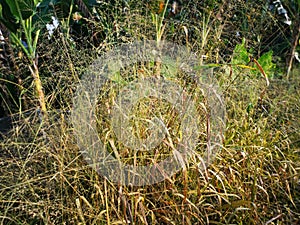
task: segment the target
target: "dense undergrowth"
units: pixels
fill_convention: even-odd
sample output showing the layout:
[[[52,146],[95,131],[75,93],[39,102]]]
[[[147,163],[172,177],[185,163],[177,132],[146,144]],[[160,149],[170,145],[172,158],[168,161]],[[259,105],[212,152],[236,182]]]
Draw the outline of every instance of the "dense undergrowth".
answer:
[[[162,16],[159,1],[113,1],[109,4],[101,2],[97,9],[98,17],[69,21],[65,16],[71,9],[62,9],[57,6],[49,15],[56,14],[61,24],[49,40],[47,31],[42,32],[38,44],[39,71],[45,94],[49,117],[46,125],[35,109],[38,105],[28,66],[28,59],[20,53],[21,49],[10,43],[10,60],[3,61],[0,71],[1,76],[2,116],[14,114],[13,128],[3,135],[0,144],[0,224],[298,224],[300,220],[300,88],[299,64],[295,64],[288,80],[285,74],[285,59],[289,54],[292,38],[291,28],[282,24],[267,8],[265,1],[236,1],[229,2],[217,1],[186,2],[181,4],[178,12],[174,14],[168,11],[164,18],[163,39],[187,46],[205,63],[214,68],[214,75],[222,91],[226,107],[226,128],[222,148],[214,161],[206,170],[201,171],[197,163],[192,162],[184,169],[160,183],[143,187],[123,186],[112,183],[89,167],[79,150],[69,115],[77,85],[85,70],[97,57],[119,45],[145,39],[155,40],[159,31],[155,26],[155,14]],[[105,97],[99,99],[100,122],[98,126],[108,148],[116,148],[120,155],[129,157],[128,149],[121,145],[111,133],[109,121],[109,112],[116,94],[109,86]],[[172,138],[175,143],[177,126],[176,113],[168,111],[168,104],[160,104],[151,100],[139,103],[145,107],[137,107],[137,117],[145,118],[149,113],[149,101],[159,109],[174,131]],[[175,80],[187,87],[193,87],[184,77],[176,76]],[[71,15],[80,8],[77,0]],[[169,151],[169,147],[163,145],[161,151]],[[127,69],[131,74],[137,64]],[[142,154],[141,160],[151,156]]]

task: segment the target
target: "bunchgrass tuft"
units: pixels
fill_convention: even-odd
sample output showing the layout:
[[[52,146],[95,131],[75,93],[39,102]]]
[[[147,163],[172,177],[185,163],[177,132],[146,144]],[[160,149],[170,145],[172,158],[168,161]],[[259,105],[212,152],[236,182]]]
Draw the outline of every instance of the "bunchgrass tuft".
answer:
[[[225,3],[218,1],[191,2],[181,5],[181,14],[166,13],[163,19],[165,25],[162,38],[186,46],[198,56],[202,63],[214,67],[214,74],[222,91],[226,107],[226,127],[222,147],[211,164],[203,171],[198,157],[192,158],[179,172],[160,183],[141,187],[125,186],[113,183],[93,170],[86,162],[77,144],[70,117],[72,102],[78,84],[86,68],[99,56],[121,43],[128,43],[138,40],[153,39],[157,37],[153,16],[160,15],[158,2],[115,1],[110,5],[101,3],[96,12],[101,16],[95,21],[90,18],[85,20],[86,26],[90,29],[84,39],[76,38],[79,33],[66,33],[62,28],[48,41],[46,33],[38,45],[39,53],[39,69],[49,111],[49,118],[46,124],[41,118],[39,112],[31,107],[37,104],[30,78],[26,77],[26,62],[15,54],[18,71],[13,67],[0,68],[1,82],[13,83],[10,77],[2,75],[8,72],[21,78],[23,90],[16,84],[21,104],[15,101],[12,86],[5,86],[3,97],[11,108],[6,110],[14,112],[11,129],[2,134],[0,142],[0,224],[298,224],[300,220],[300,83],[299,69],[295,67],[288,81],[282,77],[282,60],[268,75],[270,86],[266,85],[266,79],[253,60],[274,48],[273,61],[281,54],[279,36],[287,41],[286,29],[275,23],[275,18],[264,7],[263,1],[236,1]],[[135,165],[148,165],[155,160],[160,161],[169,156],[180,139],[180,119],[177,111],[166,101],[154,98],[141,99],[133,108],[133,115],[129,123],[133,126],[132,135],[139,138],[147,138],[150,134],[148,127],[152,116],[160,118],[166,125],[169,134],[153,152],[139,152],[126,146],[114,134],[111,122],[111,115],[119,90],[109,82],[102,86],[96,109],[98,135],[109,152],[124,163]],[[162,76],[185,87],[187,92],[195,97],[197,111],[201,116],[196,118],[203,133],[197,146],[199,154],[207,147],[206,120],[209,104],[193,82],[180,73],[168,77],[162,65]],[[120,72],[127,82],[153,74],[155,64],[147,65],[132,65]],[[245,45],[241,52],[237,53],[236,46],[241,46],[244,39]],[[279,35],[270,41],[273,32]]]

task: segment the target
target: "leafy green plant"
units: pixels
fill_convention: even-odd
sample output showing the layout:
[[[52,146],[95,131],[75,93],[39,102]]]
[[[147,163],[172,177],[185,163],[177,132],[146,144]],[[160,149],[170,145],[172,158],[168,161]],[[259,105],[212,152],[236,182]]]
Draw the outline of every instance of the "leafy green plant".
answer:
[[[241,44],[237,44],[234,49],[233,54],[232,61],[231,59],[231,64],[235,65],[242,64],[246,65],[248,64],[250,60],[248,51],[247,51],[245,42],[245,38],[244,37]]]
[[[276,65],[272,62],[273,56],[273,51],[271,50],[262,55],[257,61],[262,68],[264,72],[268,75],[269,78],[273,78],[276,67]]]
[[[247,50],[245,42],[245,41],[244,37],[241,44],[237,44],[234,50],[233,55],[231,62],[232,65],[235,66],[242,67],[243,65],[247,66],[251,70],[253,74],[258,75],[262,74],[265,78],[267,81],[267,83],[269,83],[268,79],[273,77],[276,66],[272,61],[273,57],[273,51],[271,50],[265,53],[258,58],[258,60],[252,57],[251,52],[250,54]],[[250,65],[251,61],[254,65]]]
[[[39,73],[38,65],[37,44],[41,30],[39,28],[33,20],[33,16],[34,16],[36,12],[36,8],[39,2],[38,0],[15,0],[9,1],[1,0],[0,15],[1,21],[10,31],[10,35],[12,40],[16,45],[22,49],[29,61],[29,69],[34,80],[35,88],[39,101],[40,108],[43,113],[46,113],[47,110],[46,105],[42,84]],[[25,36],[25,40],[21,40],[23,35]]]
[[[161,15],[155,14],[153,12],[152,16],[152,20],[155,26],[156,30],[156,40],[158,44],[159,44],[162,38],[162,36],[164,32],[165,28],[165,24],[163,22],[165,18],[166,12],[168,6],[169,0],[166,1],[163,11]]]
[[[21,48],[28,60],[28,67],[33,78],[36,92],[38,97],[40,109],[46,115],[47,108],[45,100],[45,97],[39,71],[38,62],[37,46],[41,32],[44,27],[43,25],[53,17],[55,8],[63,13],[62,18],[65,10],[67,14],[65,16],[67,19],[66,23],[63,22],[67,31],[67,36],[69,35],[70,25],[70,18],[75,4],[80,11],[88,18],[92,16],[92,8],[98,3],[94,0],[77,0],[73,1],[47,0],[0,0],[0,21],[10,32],[10,37],[13,43],[17,48]]]

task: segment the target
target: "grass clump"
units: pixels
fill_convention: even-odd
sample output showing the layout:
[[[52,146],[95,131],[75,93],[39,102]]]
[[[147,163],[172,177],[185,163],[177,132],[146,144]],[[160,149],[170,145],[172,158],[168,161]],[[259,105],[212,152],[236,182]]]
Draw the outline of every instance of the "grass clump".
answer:
[[[281,74],[282,62],[279,58],[274,69],[274,59],[281,54],[275,38],[270,42],[268,32],[279,31],[286,42],[289,36],[279,22],[274,25],[275,18],[258,1],[224,3],[220,1],[188,2],[180,5],[179,13],[172,14],[170,2],[163,18],[161,38],[186,46],[194,52],[202,62],[214,67],[214,75],[222,91],[226,107],[226,128],[221,149],[214,160],[205,170],[201,170],[198,158],[194,158],[180,171],[157,184],[139,187],[114,183],[100,175],[87,164],[78,146],[69,114],[78,83],[87,68],[99,55],[103,55],[118,44],[157,37],[153,16],[162,16],[159,2],[114,1],[109,5],[102,3],[96,9],[100,19],[86,18],[83,26],[71,27],[70,32],[57,31],[49,41],[46,33],[40,33],[41,42],[36,46],[39,51],[39,70],[49,111],[48,126],[43,125],[38,111],[30,109],[37,104],[31,79],[25,65],[16,50],[11,57],[15,57],[18,68],[7,65],[0,70],[1,78],[16,86],[6,86],[2,95],[7,105],[5,112],[21,112],[13,117],[13,128],[2,136],[0,146],[0,224],[298,224],[300,220],[300,153],[300,108],[299,91],[300,83],[299,70],[296,65],[288,80]],[[102,86],[102,91],[97,104],[97,126],[99,137],[111,154],[132,165],[148,165],[154,157],[159,161],[172,154],[172,147],[180,142],[180,116],[170,103],[154,98],[142,98],[133,108],[133,117],[129,122],[133,128],[133,136],[146,139],[150,134],[147,125],[154,115],[162,119],[168,128],[169,135],[153,152],[140,152],[132,150],[118,139],[111,123],[113,105],[122,87],[111,81]],[[207,100],[195,83],[182,72],[168,77],[166,65],[161,64],[162,79],[170,80],[184,87],[186,92],[195,98],[198,115],[196,119],[204,135],[198,138],[197,152],[207,147]],[[119,72],[127,83],[137,78],[150,76],[156,71],[155,62],[147,64],[133,64]],[[20,83],[7,76],[7,72],[20,76]],[[75,36],[86,32],[85,27],[91,27],[84,39]],[[13,97],[14,87],[18,89],[18,98]],[[273,28],[265,33],[266,28]]]

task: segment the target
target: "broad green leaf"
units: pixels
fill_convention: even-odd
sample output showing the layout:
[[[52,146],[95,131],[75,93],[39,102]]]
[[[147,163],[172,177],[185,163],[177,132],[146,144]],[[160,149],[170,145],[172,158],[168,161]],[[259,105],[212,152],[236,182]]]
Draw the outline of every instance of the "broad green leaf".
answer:
[[[8,5],[6,0],[0,0],[1,11],[0,16],[0,22],[4,24],[10,31],[15,32],[19,26],[18,22],[19,22],[13,14],[11,13],[9,5]]]
[[[19,20],[24,19],[26,19],[33,15],[35,8],[34,1],[32,0],[6,0],[5,2],[7,3],[13,16],[17,19]]]
[[[249,54],[245,46],[245,38],[243,38],[242,43],[236,45],[233,53],[232,64],[244,64],[244,65],[248,64],[250,60],[249,58]]]
[[[276,66],[272,61],[273,52],[272,50],[262,55],[258,60],[259,63],[268,77],[272,77],[272,75]]]

